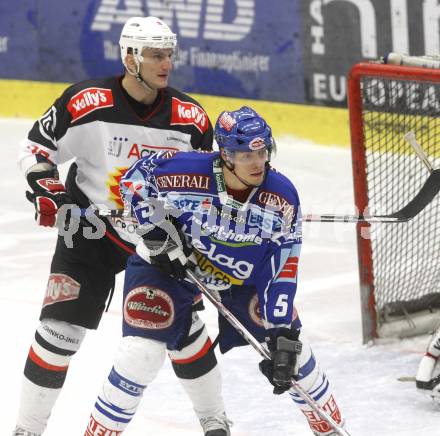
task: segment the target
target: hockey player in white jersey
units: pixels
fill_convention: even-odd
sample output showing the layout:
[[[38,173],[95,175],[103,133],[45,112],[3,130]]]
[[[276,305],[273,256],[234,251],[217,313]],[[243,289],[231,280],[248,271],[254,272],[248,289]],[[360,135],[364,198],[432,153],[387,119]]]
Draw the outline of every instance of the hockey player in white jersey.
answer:
[[[320,368],[310,347],[302,332],[300,319],[294,305],[301,240],[299,199],[295,188],[288,178],[268,166],[274,146],[271,130],[263,118],[247,106],[238,110],[222,113],[216,123],[215,135],[220,151],[215,153],[159,153],[140,160],[129,169],[121,180],[121,191],[139,223],[144,236],[136,246],[136,254],[130,257],[125,276],[123,314],[123,336],[111,371],[97,399],[89,421],[85,436],[93,436],[98,428],[116,436],[124,431],[136,412],[143,395],[160,370],[167,350],[172,354],[184,347],[188,329],[192,335],[191,318],[198,317],[192,310],[193,300],[200,298],[200,290],[186,278],[186,268],[192,268],[204,284],[217,292],[223,303],[260,342],[266,342],[271,353],[271,360],[262,360],[259,368],[273,386],[274,394],[289,393],[294,402],[304,414],[314,435],[321,436],[337,435],[337,431],[323,419],[291,389],[291,377],[295,378],[304,390],[342,427],[344,421],[325,373]],[[223,317],[219,317],[219,348],[222,353],[247,343]],[[224,416],[224,432],[206,432],[213,435],[230,435],[230,421]],[[199,337],[199,345],[210,349],[211,343]],[[201,422],[208,427],[213,421]]]
[[[428,345],[425,353],[419,365],[416,377],[416,386],[419,391],[425,394],[427,393],[434,401],[440,405],[440,372],[437,365],[440,355],[440,326],[433,334]]]
[[[196,101],[187,95],[167,86],[177,42],[176,36],[164,22],[154,17],[132,17],[123,27],[120,39],[121,58],[125,68],[125,75],[81,82],[70,86],[34,125],[21,146],[19,164],[31,188],[26,197],[35,205],[35,216],[39,225],[55,226],[59,206],[72,203],[83,208],[96,204],[113,209],[123,207],[119,192],[119,181],[126,169],[145,154],[161,150],[187,151],[195,149],[212,149],[212,127],[206,113]],[[37,436],[44,433],[53,407],[65,381],[70,361],[80,347],[87,330],[97,328],[106,305],[110,300],[116,274],[125,269],[127,259],[134,251],[136,222],[132,219],[111,218],[105,222],[104,238],[90,239],[86,236],[96,230],[81,224],[69,243],[59,235],[52,263],[39,324],[25,364],[17,424],[13,435]],[[173,368],[191,399],[198,419],[214,419],[225,411],[221,394],[221,379],[213,349],[198,350],[193,337],[186,338],[186,347],[182,351],[186,359],[179,359],[180,352],[174,353]],[[56,166],[74,158],[65,185],[59,178]],[[203,322],[199,318],[192,328],[200,338],[208,339]],[[200,358],[210,365],[198,365]],[[61,427],[56,434],[65,434]]]

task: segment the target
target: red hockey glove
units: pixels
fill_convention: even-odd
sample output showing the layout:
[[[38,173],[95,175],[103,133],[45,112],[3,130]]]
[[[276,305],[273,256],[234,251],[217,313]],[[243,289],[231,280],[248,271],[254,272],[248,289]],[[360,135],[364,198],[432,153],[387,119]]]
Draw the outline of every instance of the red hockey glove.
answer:
[[[50,170],[29,172],[27,176],[27,180],[33,192],[26,191],[26,196],[28,200],[34,204],[35,210],[35,219],[38,224],[44,226],[51,227],[55,226],[58,209],[64,204],[73,203],[67,194],[64,186],[59,179],[58,172],[55,168]]]

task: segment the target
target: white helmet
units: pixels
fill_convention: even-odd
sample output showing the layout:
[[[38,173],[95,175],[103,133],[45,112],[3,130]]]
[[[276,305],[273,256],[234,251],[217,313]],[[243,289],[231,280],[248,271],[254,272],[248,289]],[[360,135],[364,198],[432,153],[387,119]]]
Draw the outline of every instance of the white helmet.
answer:
[[[142,61],[142,52],[144,48],[157,48],[162,49],[175,48],[177,44],[176,34],[172,32],[168,25],[158,18],[151,16],[147,17],[131,17],[125,24],[122,30],[119,42],[122,61],[125,66],[125,56],[129,53],[135,56],[136,61]]]

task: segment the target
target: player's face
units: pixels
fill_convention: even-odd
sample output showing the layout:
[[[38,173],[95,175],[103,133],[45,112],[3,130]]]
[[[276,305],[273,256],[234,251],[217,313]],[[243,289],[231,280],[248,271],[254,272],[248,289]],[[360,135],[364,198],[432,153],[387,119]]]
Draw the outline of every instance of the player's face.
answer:
[[[268,152],[266,148],[248,152],[235,152],[231,160],[234,165],[234,171],[243,180],[252,185],[259,185],[263,182],[265,175],[265,167],[268,160]]]
[[[143,51],[142,55],[144,59],[141,63],[140,73],[144,80],[152,87],[158,89],[166,87],[168,84],[169,76],[172,69],[174,52],[173,49],[152,49],[148,48]]]

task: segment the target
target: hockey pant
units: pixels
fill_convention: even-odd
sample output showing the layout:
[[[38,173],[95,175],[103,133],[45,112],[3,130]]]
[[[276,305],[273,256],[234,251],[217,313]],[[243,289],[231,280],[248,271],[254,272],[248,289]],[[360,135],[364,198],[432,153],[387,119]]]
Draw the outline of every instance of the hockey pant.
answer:
[[[113,367],[99,394],[92,412],[85,435],[90,436],[97,434],[108,434],[114,436],[120,435],[132,419],[139,405],[146,387],[154,380],[163,364],[167,351],[166,344],[153,339],[134,336],[124,336],[121,341],[117,351]],[[212,416],[221,416],[225,411],[221,393],[221,376],[206,328],[195,311],[192,316],[192,325],[186,342],[181,350],[168,350],[174,369],[180,380],[187,394],[191,398],[196,415],[200,419]]]
[[[344,421],[338,406],[335,400],[326,375],[319,366],[308,342],[301,332],[301,339],[303,346],[301,354],[299,358],[299,374],[297,380],[299,384],[332,418],[337,423],[343,426]],[[314,434],[318,436],[324,436],[336,434],[330,425],[325,421],[309,406],[304,402],[294,389],[290,389],[289,393],[292,399],[304,414]]]

